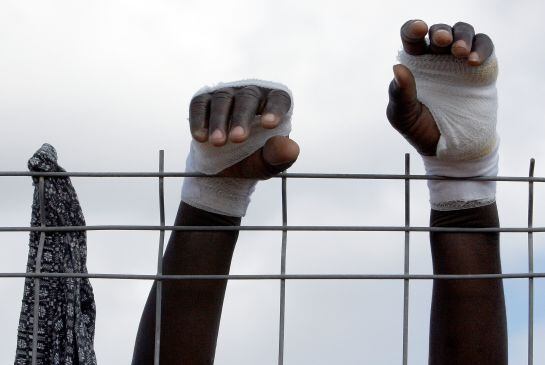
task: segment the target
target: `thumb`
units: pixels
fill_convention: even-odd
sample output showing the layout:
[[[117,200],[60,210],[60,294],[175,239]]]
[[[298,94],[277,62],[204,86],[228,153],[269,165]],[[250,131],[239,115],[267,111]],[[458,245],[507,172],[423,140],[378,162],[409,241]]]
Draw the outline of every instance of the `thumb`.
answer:
[[[398,64],[393,66],[393,70],[394,76],[395,86],[399,92],[398,96],[402,99],[404,99],[407,101],[412,101],[417,100],[416,82],[414,77],[410,69],[405,66],[406,65]]]
[[[439,130],[432,115],[427,107],[420,102],[417,97],[416,81],[411,71],[404,65],[398,64],[393,67],[394,78],[391,82],[389,88],[389,101],[387,109],[387,117],[391,125],[407,139],[417,150],[421,155],[435,155],[436,146],[440,136]]]
[[[269,139],[264,146],[262,152],[263,160],[269,167],[273,174],[279,173],[290,167],[297,159],[299,155],[300,149],[297,143],[288,137],[280,136],[276,136]]]
[[[280,136],[274,136],[269,139],[262,148],[238,163],[222,171],[220,175],[228,177],[245,178],[250,178],[262,180],[267,179],[287,169],[297,160],[300,150],[298,144],[288,137]]]
[[[393,127],[403,134],[412,127],[419,115],[421,110],[421,105],[417,98],[416,82],[412,73],[405,65],[398,64],[393,67],[394,78],[391,82],[389,88],[389,102],[387,110],[387,116]]]

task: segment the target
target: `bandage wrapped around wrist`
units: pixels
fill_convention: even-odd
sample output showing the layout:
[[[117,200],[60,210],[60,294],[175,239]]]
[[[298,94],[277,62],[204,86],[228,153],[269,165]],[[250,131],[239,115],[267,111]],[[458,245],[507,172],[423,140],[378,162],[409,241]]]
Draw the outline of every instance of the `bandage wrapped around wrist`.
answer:
[[[430,111],[435,120],[441,135],[438,142],[435,157],[423,156],[427,174],[454,177],[497,176],[498,170],[498,156],[499,138],[496,131],[497,111],[497,97],[496,82],[498,71],[498,64],[494,53],[480,66],[469,66],[466,60],[456,58],[451,55],[428,55],[413,56],[401,51],[399,55],[399,61],[410,69],[415,78],[418,98]],[[453,210],[477,207],[492,204],[495,200],[496,183],[489,181],[458,181],[430,180],[428,183],[431,207],[437,210]]]
[[[279,125],[273,129],[266,129],[261,126],[260,116],[256,116],[250,126],[249,138],[243,143],[235,143],[228,141],[224,146],[218,147],[212,145],[208,142],[202,143],[192,140],[189,153],[186,162],[186,172],[197,172],[209,175],[214,175],[241,161],[263,147],[267,140],[274,136],[288,136],[291,130],[291,117],[293,110],[293,97],[291,91],[283,84],[267,81],[252,79],[226,83],[220,83],[212,87],[207,86],[200,89],[195,96],[229,87],[242,87],[252,85],[269,89],[277,89],[286,91],[291,99],[291,108]],[[185,177],[182,189],[182,201],[197,208],[215,213],[232,216],[241,217],[245,215],[250,199],[258,180],[256,179],[215,177]]]

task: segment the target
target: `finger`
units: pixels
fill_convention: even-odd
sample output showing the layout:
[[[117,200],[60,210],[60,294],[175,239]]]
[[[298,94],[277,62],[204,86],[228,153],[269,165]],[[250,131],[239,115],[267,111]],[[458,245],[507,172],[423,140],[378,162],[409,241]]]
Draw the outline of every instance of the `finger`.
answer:
[[[478,66],[485,62],[491,55],[494,49],[493,43],[489,36],[480,32],[479,34],[475,35],[473,42],[473,46],[468,58],[468,64],[472,66]]]
[[[288,168],[297,160],[300,150],[298,144],[288,137],[280,136],[274,136],[269,139],[262,148],[255,152],[251,155],[238,163],[220,172],[220,176],[242,178],[267,179],[283,171]]]
[[[262,113],[261,121],[264,128],[270,129],[274,128],[279,125],[284,118],[287,113],[290,109],[291,105],[291,97],[286,91],[277,89],[273,89],[268,93],[266,103]]]
[[[450,53],[450,47],[452,43],[453,39],[452,33],[452,29],[449,25],[443,24],[435,24],[429,29],[430,47],[430,53],[437,54],[445,54]]]
[[[428,26],[424,21],[420,20],[408,20],[401,28],[400,33],[404,51],[409,54],[414,55],[421,55],[427,53],[428,46],[425,38],[428,32]]]
[[[403,134],[408,128],[410,123],[416,119],[420,109],[420,104],[417,98],[417,93],[415,80],[410,70],[404,65],[398,64],[393,67],[394,78],[390,84],[389,91],[389,102],[387,110],[387,116],[391,124],[399,131]]]
[[[387,115],[388,119],[394,128],[400,132],[417,150],[421,155],[431,156],[435,155],[436,148],[440,134],[434,119],[430,112],[417,98],[416,83],[414,77],[409,69],[401,64],[394,66],[394,79],[390,85],[389,93],[390,99],[387,109]]]
[[[233,103],[234,89],[230,88],[216,90],[212,95],[211,104],[210,110],[211,108],[209,123],[209,141],[215,146],[221,146],[225,144],[227,140],[226,130],[230,119],[231,108]]]
[[[475,35],[475,32],[473,26],[467,23],[459,22],[454,25],[452,30],[453,36],[453,43],[451,49],[452,54],[456,57],[461,58],[467,58],[471,52],[473,39]]]
[[[200,142],[206,142],[208,139],[208,123],[210,112],[210,107],[211,95],[207,93],[196,96],[191,100],[190,107],[190,116],[189,120],[191,133],[194,139]]]
[[[247,139],[250,128],[250,124],[256,116],[262,95],[261,90],[256,86],[247,86],[236,92],[235,97],[233,113],[229,134],[229,138],[232,142],[239,143]]]

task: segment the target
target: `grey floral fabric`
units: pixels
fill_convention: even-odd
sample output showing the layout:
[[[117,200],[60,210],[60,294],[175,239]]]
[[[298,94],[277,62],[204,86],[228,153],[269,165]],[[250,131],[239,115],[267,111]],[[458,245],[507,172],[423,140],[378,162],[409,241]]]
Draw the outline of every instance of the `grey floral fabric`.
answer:
[[[96,359],[93,347],[95,327],[95,306],[92,288],[87,278],[41,278],[39,290],[39,320],[37,365],[96,365]],[[73,232],[46,232],[42,258],[42,272],[79,273],[87,273],[86,261],[87,253],[85,231]],[[75,191],[68,177],[45,177],[45,221],[47,226],[85,226],[85,220]],[[34,316],[34,279],[28,277],[25,282],[18,332],[15,365],[30,365],[32,361],[33,328]],[[44,144],[28,161],[28,170],[49,172],[64,171],[57,163],[57,154],[52,145]],[[35,272],[40,232],[30,232],[27,272]],[[34,177],[33,184],[35,188],[32,209],[31,226],[41,226],[38,185],[38,178]]]

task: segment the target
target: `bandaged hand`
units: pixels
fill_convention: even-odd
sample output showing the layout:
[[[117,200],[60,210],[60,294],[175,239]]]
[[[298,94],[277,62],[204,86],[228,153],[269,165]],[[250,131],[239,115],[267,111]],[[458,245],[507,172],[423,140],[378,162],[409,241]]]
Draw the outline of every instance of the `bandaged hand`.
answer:
[[[293,98],[289,89],[281,84],[259,80],[243,80],[238,82],[221,83],[213,87],[204,87],[197,92],[190,103],[189,118],[192,140],[186,163],[186,171],[222,176],[221,178],[211,177],[185,177],[182,191],[182,201],[197,208],[224,215],[241,217],[245,215],[252,194],[258,181],[269,178],[291,166],[299,155],[299,146],[288,137],[291,130],[291,118],[293,110]]]
[[[429,28],[423,21],[416,20],[405,23],[401,29],[403,48],[399,55],[400,64],[394,66],[394,78],[389,87],[390,100],[387,111],[389,121],[417,150],[423,157],[427,174],[454,177],[496,176],[498,171],[498,151],[499,139],[496,132],[497,96],[495,83],[498,71],[497,59],[493,53],[493,44],[489,37],[483,34],[475,34],[473,27],[466,23],[457,23],[453,27],[443,24],[436,24],[429,29],[429,41],[426,37]],[[429,180],[431,208],[438,210],[452,210],[476,207],[490,204],[495,201],[495,182]]]

